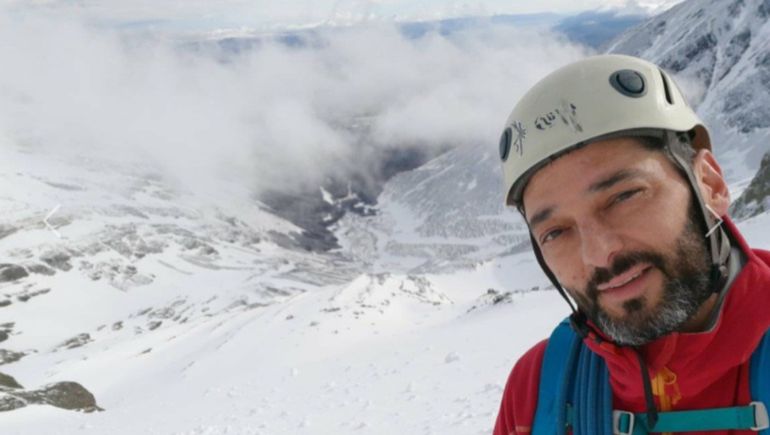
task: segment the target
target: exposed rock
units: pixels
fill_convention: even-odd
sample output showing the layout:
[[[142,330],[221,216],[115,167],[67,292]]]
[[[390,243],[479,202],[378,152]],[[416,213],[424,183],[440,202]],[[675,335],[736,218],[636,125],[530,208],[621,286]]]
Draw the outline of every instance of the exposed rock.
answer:
[[[16,381],[12,376],[0,372],[0,387],[4,387],[12,389],[23,389],[23,386]]]
[[[50,288],[44,288],[46,289],[41,289],[36,291],[27,293],[17,296],[17,299],[22,302],[26,302],[30,299],[37,296],[50,292]]]
[[[0,393],[0,412],[9,411],[25,407],[27,403],[11,395]]]
[[[0,264],[0,282],[10,282],[15,281],[28,276],[29,274],[25,268],[21,266],[12,264]]]
[[[92,339],[89,333],[85,333],[81,333],[74,337],[69,339],[57,347],[60,348],[72,349],[75,348],[80,347],[93,340]]]
[[[512,296],[513,292],[509,291],[502,293],[492,288],[489,288],[486,293],[477,299],[478,302],[470,307],[466,312],[470,312],[480,307],[496,305],[504,303],[509,303],[513,302]]]
[[[4,307],[10,305],[11,305],[12,301],[7,299],[5,300],[0,300],[0,307]]]
[[[763,157],[758,171],[742,194],[731,206],[731,216],[737,220],[747,219],[762,213],[770,208],[770,153],[766,153]]]
[[[71,255],[64,251],[50,251],[45,253],[40,257],[41,261],[54,268],[64,271],[68,271],[72,269],[72,265],[68,262],[71,260]]]
[[[9,350],[4,349],[0,349],[0,365],[12,363],[17,361],[24,357],[26,354],[22,352],[17,352]]]
[[[0,342],[2,342],[8,339],[9,336],[7,332],[3,330],[0,330]]]
[[[43,264],[37,263],[33,263],[35,264],[26,265],[26,267],[29,272],[39,274],[51,276],[55,274],[55,270]]]
[[[96,403],[95,396],[78,383],[72,382],[58,382],[33,391],[18,391],[6,392],[6,397],[0,397],[0,411],[15,409],[22,407],[28,404],[45,404],[69,410],[76,410],[85,412],[104,411]],[[19,407],[19,402],[23,403]]]
[[[4,224],[0,224],[0,239],[4,238],[18,231],[18,228],[10,225]]]

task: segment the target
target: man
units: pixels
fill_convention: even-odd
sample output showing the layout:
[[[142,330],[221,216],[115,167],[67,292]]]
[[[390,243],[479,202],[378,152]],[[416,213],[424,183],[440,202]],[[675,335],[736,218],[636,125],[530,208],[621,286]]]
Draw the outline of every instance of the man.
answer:
[[[671,77],[651,63],[628,56],[608,55],[589,58],[559,69],[534,86],[514,108],[500,143],[507,205],[517,206],[529,226],[534,250],[540,265],[573,310],[567,336],[576,337],[576,353],[598,361],[596,378],[573,368],[561,357],[545,357],[567,352],[543,340],[519,359],[508,379],[493,435],[603,432],[589,427],[613,428],[609,433],[681,432],[711,434],[751,433],[766,423],[767,413],[755,396],[749,363],[770,324],[770,253],[749,248],[727,215],[730,199],[727,185],[713,153],[707,129],[688,105]],[[592,423],[580,422],[601,406],[574,391],[592,391],[607,383],[608,410]],[[723,417],[734,410],[748,415],[749,423]]]

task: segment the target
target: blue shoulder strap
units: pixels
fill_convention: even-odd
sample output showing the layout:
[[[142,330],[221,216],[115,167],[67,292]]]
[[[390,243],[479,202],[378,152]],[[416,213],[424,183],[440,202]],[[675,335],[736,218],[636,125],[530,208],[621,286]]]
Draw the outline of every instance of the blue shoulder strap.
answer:
[[[581,341],[571,328],[568,320],[563,320],[552,333],[547,344],[541,367],[537,406],[532,431],[532,435],[543,435],[564,434],[566,430],[566,416],[560,418],[562,413],[566,414],[566,396],[576,358],[577,348],[581,345]]]
[[[766,407],[770,408],[770,329],[763,337],[756,349],[752,355],[749,365],[750,371],[750,385],[752,400],[763,402]],[[761,435],[770,435],[770,429],[765,429],[757,433]]]
[[[572,426],[572,432],[576,435],[595,435],[612,434],[611,420],[607,418],[611,413],[611,393],[607,368],[602,358],[583,345],[582,339],[572,329],[568,318],[561,322],[553,332],[547,344],[542,364],[538,395],[538,402],[532,429],[532,435],[564,435],[568,426]]]
[[[622,411],[613,411],[608,371],[603,359],[588,349],[566,319],[559,324],[552,334],[546,347],[542,364],[538,395],[538,402],[532,429],[532,435],[564,435],[569,425],[574,435],[596,435],[613,434],[613,424],[617,433],[630,434],[647,434],[645,413],[635,415]],[[767,414],[762,406],[763,413],[757,414],[754,404],[748,406],[716,409],[659,413],[660,419],[654,431],[676,432],[698,430],[713,430],[718,428],[743,429],[758,425],[757,415],[764,415],[763,421],[767,419]],[[752,355],[750,363],[750,384],[752,400],[770,405],[770,329],[764,336]],[[758,435],[770,435],[770,429],[757,430]],[[725,418],[725,413],[731,414],[731,419]],[[766,421],[761,427],[767,427]]]

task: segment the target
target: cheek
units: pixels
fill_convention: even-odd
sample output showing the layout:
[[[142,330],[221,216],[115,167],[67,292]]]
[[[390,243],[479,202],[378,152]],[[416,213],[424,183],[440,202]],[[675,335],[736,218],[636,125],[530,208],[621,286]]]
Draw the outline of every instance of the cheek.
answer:
[[[590,276],[589,271],[584,268],[577,249],[572,249],[570,255],[565,255],[555,256],[551,259],[546,261],[547,265],[556,276],[561,284],[566,288],[570,289],[570,293],[578,292],[583,293]]]

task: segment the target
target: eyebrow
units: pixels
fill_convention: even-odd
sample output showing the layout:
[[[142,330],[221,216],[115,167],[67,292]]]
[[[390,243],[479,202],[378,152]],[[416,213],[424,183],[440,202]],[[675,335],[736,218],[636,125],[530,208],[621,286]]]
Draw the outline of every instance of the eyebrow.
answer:
[[[529,227],[533,228],[549,218],[555,209],[555,207],[551,206],[544,209],[533,215],[532,219],[529,222]]]
[[[621,182],[629,179],[641,177],[643,172],[635,169],[622,169],[590,185],[588,189],[588,193],[594,193],[606,190]],[[555,206],[549,206],[534,214],[529,221],[529,225],[532,229],[544,221],[551,217],[556,208]]]
[[[642,175],[641,171],[634,169],[624,169],[616,172],[601,180],[590,185],[587,192],[594,193],[608,189],[617,184],[628,179],[641,177]]]

